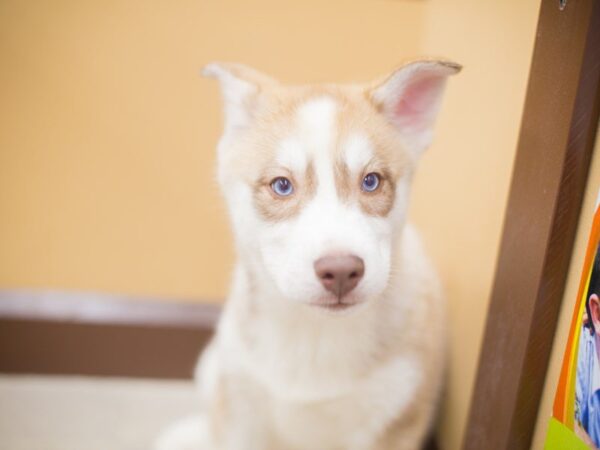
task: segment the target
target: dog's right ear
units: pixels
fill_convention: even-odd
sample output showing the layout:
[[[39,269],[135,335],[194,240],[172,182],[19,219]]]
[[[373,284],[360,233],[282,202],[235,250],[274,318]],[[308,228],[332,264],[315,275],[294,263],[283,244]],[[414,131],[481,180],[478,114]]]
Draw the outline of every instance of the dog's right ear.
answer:
[[[207,65],[203,68],[202,72],[203,76],[215,78],[219,81],[224,104],[225,127],[226,131],[234,131],[238,129],[246,127],[250,122],[257,107],[258,99],[260,92],[266,86],[276,84],[275,80],[251,68],[241,64],[229,63],[219,63],[215,62]]]

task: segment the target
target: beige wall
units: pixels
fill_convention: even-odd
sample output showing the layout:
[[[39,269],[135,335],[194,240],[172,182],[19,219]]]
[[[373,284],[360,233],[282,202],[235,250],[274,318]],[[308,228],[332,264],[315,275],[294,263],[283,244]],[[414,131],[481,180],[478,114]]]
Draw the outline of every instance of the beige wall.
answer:
[[[444,55],[465,64],[464,72],[450,81],[436,142],[424,158],[416,182],[411,216],[421,229],[446,284],[452,329],[450,381],[442,425],[444,449],[459,449],[468,404],[489,293],[530,60],[539,1],[444,0],[266,1],[184,1],[76,2],[71,0],[32,2],[4,1],[0,3],[0,241],[0,288],[29,287],[92,290],[173,298],[223,298],[233,257],[223,205],[213,182],[214,145],[219,133],[220,112],[216,85],[197,76],[202,64],[213,59],[244,61],[287,81],[364,80],[385,72],[403,59],[417,55]]]
[[[220,109],[216,84],[199,76],[201,65],[214,59],[244,61],[291,81],[330,79],[369,78],[392,67],[397,61],[414,54],[420,33],[421,9],[417,2],[223,1],[177,1],[79,2],[70,0],[33,2],[0,1],[0,216],[0,287],[29,287],[94,290],[182,298],[222,298],[225,292],[233,255],[224,210],[213,180],[214,147],[219,133]]]
[[[477,0],[443,1],[424,1],[422,41],[420,48],[422,53],[449,55],[464,64],[465,70],[450,83],[435,143],[424,159],[416,183],[413,201],[413,218],[420,227],[444,280],[449,301],[449,321],[451,326],[449,387],[442,417],[442,433],[445,437],[445,450],[459,449],[468,410],[488,303],[519,128],[535,33],[540,2],[536,0],[486,1]]]

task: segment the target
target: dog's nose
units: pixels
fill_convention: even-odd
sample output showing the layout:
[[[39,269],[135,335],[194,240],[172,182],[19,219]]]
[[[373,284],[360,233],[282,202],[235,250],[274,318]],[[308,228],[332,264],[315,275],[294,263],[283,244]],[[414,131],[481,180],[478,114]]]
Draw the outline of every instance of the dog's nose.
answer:
[[[335,295],[340,298],[354,289],[362,278],[364,273],[364,263],[362,259],[354,255],[337,255],[333,256],[325,256],[315,261],[314,265],[315,273],[324,287]]]

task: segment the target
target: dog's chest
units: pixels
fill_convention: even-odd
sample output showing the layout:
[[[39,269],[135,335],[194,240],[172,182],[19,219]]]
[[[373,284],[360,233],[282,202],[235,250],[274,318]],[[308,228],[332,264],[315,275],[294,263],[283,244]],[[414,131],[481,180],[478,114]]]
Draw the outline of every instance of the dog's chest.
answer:
[[[408,358],[397,358],[377,369],[364,379],[349,384],[334,396],[325,396],[321,399],[282,396],[278,393],[270,391],[268,387],[262,386],[269,412],[273,431],[286,448],[359,449],[371,448],[373,444],[390,424],[401,417],[406,411],[415,406],[422,376],[418,362]]]

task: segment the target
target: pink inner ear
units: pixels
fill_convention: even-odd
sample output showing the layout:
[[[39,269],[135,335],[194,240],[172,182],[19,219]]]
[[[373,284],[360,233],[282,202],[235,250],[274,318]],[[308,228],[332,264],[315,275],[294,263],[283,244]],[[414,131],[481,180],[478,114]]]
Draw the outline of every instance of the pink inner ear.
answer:
[[[431,118],[434,113],[439,94],[445,80],[444,77],[428,74],[422,74],[409,81],[407,86],[403,90],[401,95],[397,102],[393,111],[395,118],[400,121],[404,125],[416,127],[423,127],[429,125]]]

